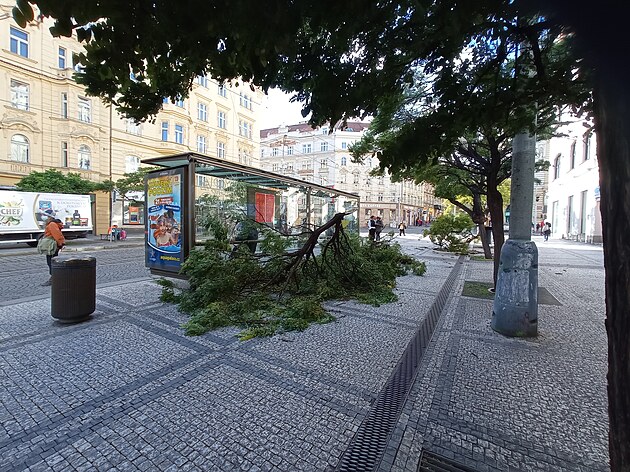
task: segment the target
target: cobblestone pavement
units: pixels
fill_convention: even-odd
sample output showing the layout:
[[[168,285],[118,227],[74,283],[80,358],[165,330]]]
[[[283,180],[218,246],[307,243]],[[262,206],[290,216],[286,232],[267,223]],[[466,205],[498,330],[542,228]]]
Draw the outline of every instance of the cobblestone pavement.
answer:
[[[12,303],[18,300],[33,297],[50,295],[50,286],[41,286],[49,277],[45,256],[37,254],[33,249],[25,248],[25,250],[13,251],[4,251],[0,248],[0,285],[2,289],[0,293],[0,305]],[[75,254],[97,257],[97,285],[144,278],[149,278],[149,271],[144,266],[144,250],[140,242],[134,245],[125,245],[111,242],[107,249],[101,249],[104,245],[70,246],[76,241],[69,241],[69,249],[79,248],[83,250]],[[76,253],[69,251],[64,253],[71,255]]]
[[[48,298],[0,307],[0,471],[35,470],[226,470],[323,471],[336,468],[446,280],[456,267],[457,257],[432,251],[416,234],[398,239],[405,250],[427,262],[428,270],[423,278],[408,276],[398,280],[399,301],[379,308],[339,301],[328,305],[338,321],[312,327],[304,332],[242,342],[236,341],[234,329],[224,329],[198,337],[184,337],[180,325],[185,319],[174,307],[158,302],[159,287],[147,280],[98,288],[97,310],[89,322],[64,326],[50,319]],[[415,470],[423,447],[487,470],[602,470],[606,460],[605,337],[603,330],[603,273],[597,254],[560,245],[540,249],[546,265],[541,268],[541,283],[564,305],[540,307],[540,337],[536,340],[507,340],[489,330],[490,302],[458,296],[464,280],[489,280],[487,262],[467,262],[459,274],[380,465],[381,470]],[[552,265],[560,253],[562,265]]]
[[[562,306],[539,305],[539,336],[535,339],[508,339],[492,331],[489,325],[493,301],[454,296],[435,333],[379,470],[416,471],[422,450],[430,451],[480,471],[608,471],[606,379],[607,366],[605,326],[603,253],[601,247],[565,242],[543,242],[536,237],[539,249],[539,286],[547,288]],[[461,293],[464,280],[492,282],[491,263],[469,261],[455,292]]]

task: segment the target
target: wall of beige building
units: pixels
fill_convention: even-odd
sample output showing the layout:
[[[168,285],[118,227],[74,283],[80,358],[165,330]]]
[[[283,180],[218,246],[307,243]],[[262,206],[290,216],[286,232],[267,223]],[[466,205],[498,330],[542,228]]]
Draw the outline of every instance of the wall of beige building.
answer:
[[[121,178],[124,173],[136,170],[144,158],[193,151],[248,165],[259,166],[259,148],[256,124],[263,95],[259,90],[252,91],[247,84],[221,86],[215,81],[201,77],[196,79],[189,97],[178,103],[167,102],[160,113],[151,121],[136,123],[123,117],[97,98],[86,96],[82,87],[74,82],[72,56],[82,48],[75,38],[54,38],[49,34],[50,20],[36,21],[22,30],[12,19],[11,12],[14,2],[0,2],[0,174],[0,186],[12,186],[28,173],[50,169],[79,173],[82,177],[95,182]],[[110,222],[110,208],[109,195],[96,195],[95,232],[106,232]],[[116,224],[123,224],[124,202],[113,203],[112,221]]]

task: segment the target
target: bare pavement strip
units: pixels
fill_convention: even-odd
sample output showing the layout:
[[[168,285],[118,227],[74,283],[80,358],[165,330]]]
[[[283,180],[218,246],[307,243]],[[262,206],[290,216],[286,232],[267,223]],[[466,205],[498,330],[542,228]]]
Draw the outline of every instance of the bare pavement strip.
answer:
[[[606,341],[604,326],[604,275],[601,248],[571,243],[537,241],[540,249],[540,284],[560,303],[539,306],[540,337],[533,339],[507,339],[490,330],[491,300],[461,296],[464,281],[491,282],[491,264],[432,251],[431,244],[411,234],[399,239],[404,250],[428,263],[425,277],[406,276],[398,279],[399,302],[375,307],[340,301],[328,305],[338,321],[311,327],[306,331],[239,343],[233,329],[223,329],[198,337],[184,337],[180,324],[186,319],[174,307],[158,302],[159,286],[148,280],[97,286],[97,311],[89,322],[62,326],[50,318],[48,298],[0,306],[0,470],[283,470],[290,471],[375,470],[416,471],[422,460],[454,461],[464,470],[607,470]]]

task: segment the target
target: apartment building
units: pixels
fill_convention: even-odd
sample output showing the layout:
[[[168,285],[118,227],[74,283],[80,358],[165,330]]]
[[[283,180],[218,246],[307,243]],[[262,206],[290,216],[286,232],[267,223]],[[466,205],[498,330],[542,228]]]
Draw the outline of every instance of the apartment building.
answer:
[[[0,5],[0,101],[2,108],[0,115],[0,186],[12,186],[28,173],[50,169],[78,173],[84,178],[96,182],[121,178],[124,173],[136,171],[143,159],[190,151],[194,151],[227,160],[254,166],[259,166],[258,136],[256,123],[263,92],[252,92],[247,84],[220,84],[206,77],[197,77],[189,96],[173,102],[165,98],[162,111],[151,121],[139,123],[125,118],[97,98],[87,96],[82,87],[73,80],[73,74],[81,69],[79,64],[73,64],[73,54],[82,50],[75,38],[53,38],[49,31],[52,22],[46,19],[34,21],[23,30],[12,20],[11,11],[15,3],[3,1]],[[96,193],[94,204],[95,232],[105,232],[111,221],[117,225],[143,223],[143,195],[137,194],[131,203],[118,200],[111,205],[109,194]],[[203,193],[219,183],[200,177],[197,183]]]
[[[307,122],[261,130],[260,137],[261,165],[263,169],[359,195],[361,200],[361,220],[363,224],[372,215],[382,216],[385,225],[394,226],[402,220],[411,226],[419,219],[429,221],[442,211],[442,201],[434,196],[432,187],[425,183],[417,185],[410,181],[392,182],[389,175],[379,176],[372,176],[370,172],[378,167],[378,159],[371,157],[366,157],[361,164],[353,162],[349,150],[352,144],[361,139],[370,123],[358,122],[349,122],[344,126],[337,125],[331,130],[328,125],[313,129]]]
[[[548,144],[551,166],[549,170],[549,185],[547,197],[549,212],[546,217],[552,225],[552,238],[559,238],[591,243],[602,243],[602,223],[600,210],[599,185],[599,171],[596,156],[596,137],[591,127],[585,127],[581,121],[564,126],[561,130],[564,136],[551,139]]]

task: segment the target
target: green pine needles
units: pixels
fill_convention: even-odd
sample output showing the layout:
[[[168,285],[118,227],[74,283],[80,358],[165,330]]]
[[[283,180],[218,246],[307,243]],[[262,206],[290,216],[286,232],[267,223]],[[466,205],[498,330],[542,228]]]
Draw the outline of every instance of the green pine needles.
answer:
[[[410,273],[417,275],[424,274],[426,267],[424,263],[401,253],[399,245],[386,242],[375,244],[344,232],[341,222],[345,214],[339,213],[326,226],[334,231],[325,242],[317,243],[324,231],[320,229],[297,236],[303,245],[291,251],[292,238],[260,225],[258,229],[261,252],[251,253],[245,243],[231,251],[225,228],[215,221],[209,227],[215,236],[202,247],[192,252],[181,270],[189,279],[189,289],[176,292],[172,282],[164,279],[159,282],[163,286],[162,301],[177,304],[180,311],[190,315],[188,322],[183,325],[188,335],[200,335],[208,331],[227,326],[235,326],[242,329],[239,338],[243,340],[290,331],[302,331],[314,323],[327,323],[336,319],[321,306],[323,301],[335,299],[352,299],[377,306],[397,300],[393,290],[397,277]]]

